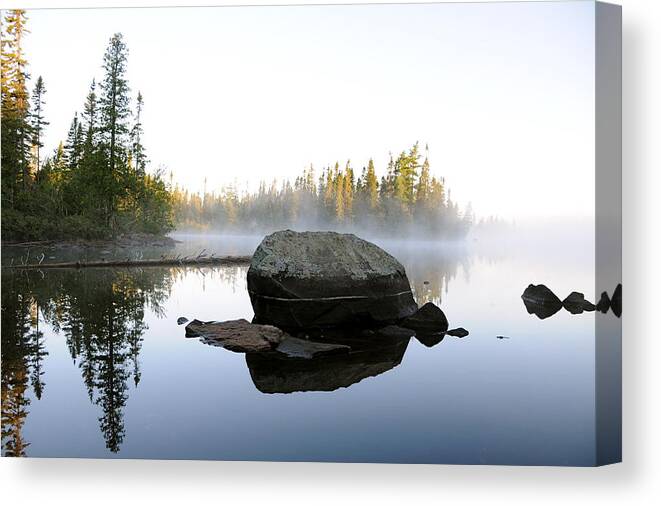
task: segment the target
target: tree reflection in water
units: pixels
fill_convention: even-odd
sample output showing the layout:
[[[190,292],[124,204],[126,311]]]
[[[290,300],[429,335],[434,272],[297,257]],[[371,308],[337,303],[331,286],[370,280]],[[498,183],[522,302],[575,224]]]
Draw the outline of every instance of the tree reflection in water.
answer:
[[[22,432],[31,403],[47,395],[46,374],[43,367],[44,359],[48,354],[43,329],[45,325],[65,338],[67,347],[74,363],[78,367],[89,398],[100,410],[99,425],[108,451],[119,452],[125,435],[124,410],[127,402],[130,382],[137,388],[141,380],[140,355],[146,329],[145,314],[148,310],[161,318],[165,316],[163,307],[170,295],[174,283],[194,273],[199,275],[201,294],[209,283],[229,286],[235,294],[245,291],[246,266],[196,269],[158,268],[132,269],[97,269],[30,271],[2,270],[2,414],[2,454],[6,456],[26,456],[29,443],[23,439]],[[467,276],[469,266],[466,254],[445,254],[435,248],[421,261],[419,253],[408,255],[404,250],[401,256],[419,304],[431,301],[440,304],[442,295],[461,267]]]
[[[23,272],[3,272],[2,279],[2,451],[5,456],[25,456],[28,444],[24,441],[21,434],[30,403],[29,388],[30,382],[36,399],[40,399],[44,392],[42,358],[47,355],[38,322],[47,323],[58,333],[64,335],[71,356],[80,369],[90,400],[101,408],[99,423],[107,448],[113,452],[118,452],[124,437],[123,409],[127,400],[127,382],[131,376],[136,386],[140,379],[139,357],[143,334],[147,327],[144,321],[146,307],[162,315],[162,304],[168,298],[176,272],[168,269],[116,270],[101,269],[75,271]]]

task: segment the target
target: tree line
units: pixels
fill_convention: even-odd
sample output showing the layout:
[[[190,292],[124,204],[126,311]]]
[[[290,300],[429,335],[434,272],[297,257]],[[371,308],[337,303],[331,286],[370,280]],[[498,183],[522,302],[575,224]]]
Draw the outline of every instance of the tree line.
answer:
[[[385,173],[379,178],[372,158],[358,176],[349,159],[342,168],[338,161],[333,165],[324,167],[317,178],[313,165],[307,168],[293,182],[286,180],[260,183],[256,191],[239,194],[234,186],[225,187],[219,192],[191,193],[177,185],[172,188],[175,220],[179,228],[195,230],[210,229],[228,232],[265,232],[288,227],[303,229],[315,228],[365,232],[377,235],[397,236],[418,235],[437,238],[452,238],[463,237],[473,224],[474,214],[470,205],[462,211],[452,199],[443,179],[432,176],[427,146],[423,158],[418,142],[409,149],[402,151],[396,158],[391,155]]]
[[[175,228],[250,233],[263,233],[283,228],[334,229],[386,236],[463,237],[473,224],[474,216],[470,206],[462,210],[453,200],[443,178],[432,176],[427,148],[422,154],[418,143],[390,158],[380,178],[372,159],[359,171],[348,161],[341,166],[338,162],[323,168],[318,175],[312,165],[294,180],[262,182],[256,191],[239,193],[233,185],[209,192],[194,193],[165,182],[160,171],[148,171],[149,161],[144,147],[142,117],[144,102],[141,92],[133,98],[126,75],[128,50],[121,33],[111,37],[102,61],[103,75],[99,81],[92,80],[80,112],[74,113],[68,133],[52,154],[43,152],[45,131],[48,126],[46,81],[38,75],[29,94],[28,64],[23,49],[27,18],[24,10],[7,11],[3,21],[1,62],[2,68],[1,110],[2,152],[2,240],[31,240],[81,238],[111,238],[121,234],[136,232],[163,234]]]
[[[28,91],[28,64],[23,49],[27,18],[24,10],[7,11],[3,21],[1,61],[2,78],[1,93],[2,177],[2,234],[4,240],[22,240],[72,238],[105,238],[128,232],[165,233],[173,228],[171,195],[160,175],[147,173],[148,160],[142,140],[143,132],[141,117],[144,104],[141,92],[133,101],[126,76],[128,49],[120,33],[111,37],[102,61],[103,76],[99,82],[92,80],[80,114],[74,114],[68,134],[53,153],[43,154],[45,130],[49,123],[46,114],[47,82],[40,76],[36,78],[31,95]]]

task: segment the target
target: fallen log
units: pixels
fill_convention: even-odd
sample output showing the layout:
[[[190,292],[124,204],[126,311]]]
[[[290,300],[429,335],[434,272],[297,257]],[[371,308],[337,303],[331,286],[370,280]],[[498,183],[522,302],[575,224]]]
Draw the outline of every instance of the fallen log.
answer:
[[[83,261],[52,263],[40,263],[3,265],[2,268],[23,269],[51,269],[72,268],[77,269],[81,268],[100,267],[139,267],[162,266],[204,266],[227,265],[245,265],[249,264],[252,258],[251,256],[206,256],[202,257],[167,258],[134,260],[130,259],[118,260]]]

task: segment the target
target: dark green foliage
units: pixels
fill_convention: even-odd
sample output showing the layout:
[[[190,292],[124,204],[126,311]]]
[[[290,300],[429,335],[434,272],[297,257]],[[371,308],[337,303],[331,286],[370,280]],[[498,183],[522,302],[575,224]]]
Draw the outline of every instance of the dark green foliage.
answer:
[[[132,232],[166,233],[173,228],[171,196],[159,174],[148,174],[146,153],[142,141],[141,113],[144,105],[142,95],[138,94],[134,125],[129,131],[129,121],[132,115],[128,83],[125,77],[128,51],[121,34],[115,34],[110,40],[103,62],[104,76],[99,86],[93,81],[84,104],[82,116],[74,115],[67,137],[50,157],[41,157],[43,131],[47,123],[44,113],[46,87],[42,78],[38,78],[34,88],[31,111],[28,105],[26,62],[21,52],[21,38],[25,30],[25,15],[20,11],[10,11],[6,18],[2,49],[2,234],[4,241],[82,238],[105,238]]]

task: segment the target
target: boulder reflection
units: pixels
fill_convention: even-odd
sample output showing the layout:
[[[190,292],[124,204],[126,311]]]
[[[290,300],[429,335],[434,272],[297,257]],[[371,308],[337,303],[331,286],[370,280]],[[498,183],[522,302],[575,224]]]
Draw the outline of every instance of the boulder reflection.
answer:
[[[254,385],[260,392],[269,394],[317,391],[330,391],[348,387],[366,378],[380,375],[394,368],[400,364],[411,338],[382,340],[351,338],[334,338],[333,343],[349,344],[352,350],[345,354],[300,359],[292,358],[277,352],[261,353],[246,353],[246,362]]]

